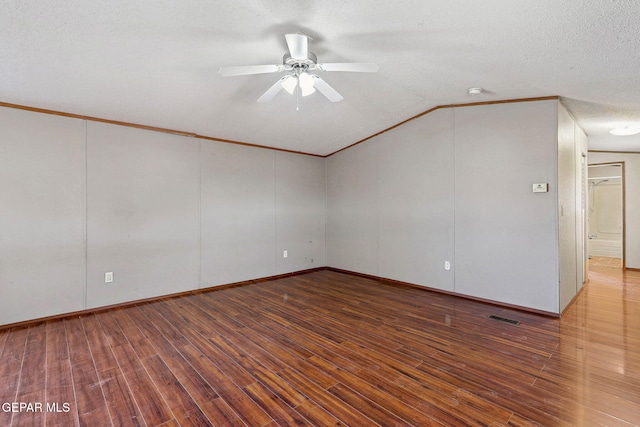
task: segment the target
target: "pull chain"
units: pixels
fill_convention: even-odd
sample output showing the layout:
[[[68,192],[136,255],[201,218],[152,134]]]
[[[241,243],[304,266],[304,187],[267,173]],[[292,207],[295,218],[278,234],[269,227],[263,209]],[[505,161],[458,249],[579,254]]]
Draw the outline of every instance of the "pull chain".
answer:
[[[301,89],[300,88],[299,69],[296,69],[296,111],[299,111],[299,98]]]

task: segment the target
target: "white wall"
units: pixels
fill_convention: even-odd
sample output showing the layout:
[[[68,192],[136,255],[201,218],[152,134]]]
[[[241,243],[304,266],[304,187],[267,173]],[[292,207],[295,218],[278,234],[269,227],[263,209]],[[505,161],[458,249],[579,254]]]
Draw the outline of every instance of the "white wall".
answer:
[[[84,170],[85,166],[84,123],[78,120],[17,110],[0,108],[0,192],[2,199],[0,203],[0,324],[83,309],[84,296],[85,230],[84,224],[85,212]]]
[[[259,150],[249,147],[207,142],[202,148],[202,282],[208,285],[217,285],[272,275],[275,271],[275,238],[274,173],[274,153],[268,150]]]
[[[617,153],[613,152],[609,153],[595,152],[588,152],[588,160],[589,164],[624,162],[625,168],[625,226],[626,267],[631,268],[640,269],[640,153]]]
[[[225,143],[202,141],[202,286],[206,287],[297,271],[326,265],[325,246],[325,208],[326,204],[324,159]],[[288,251],[288,258],[283,258],[283,250]]]
[[[0,240],[0,324],[4,324],[216,285],[258,278],[326,265],[325,246],[325,159],[315,157],[215,142],[169,134],[0,107],[0,173],[2,234]],[[105,284],[103,274],[108,271],[114,272],[114,283]],[[287,259],[281,258],[283,249],[290,251]]]
[[[280,274],[312,268],[326,266],[325,224],[326,220],[326,179],[325,160],[314,157],[274,151],[275,179],[275,230],[276,242],[275,247],[276,263],[275,272]],[[288,258],[283,258],[283,250],[288,251]]]
[[[454,219],[451,213],[454,206],[454,134],[452,130],[454,115],[452,109],[441,109],[433,112],[421,119],[406,123],[393,132],[383,134],[378,138],[379,156],[378,194],[379,223],[378,272],[380,276],[449,291],[454,289],[453,270],[445,271],[443,267],[446,260],[455,266],[454,251]]]
[[[556,206],[558,192],[557,177],[557,101],[536,101],[530,102],[456,108],[455,134],[456,158],[455,250],[456,256],[455,291],[463,294],[558,313],[558,247]],[[549,193],[532,193],[532,183],[549,183]]]
[[[408,282],[453,291],[453,272],[442,269],[445,260],[453,261],[453,115],[451,110],[443,109],[434,112],[328,158],[327,166],[328,208],[327,233],[328,266],[334,267]]]
[[[585,138],[574,125],[572,136],[569,122],[556,100],[439,109],[326,159],[235,145],[4,108],[0,109],[0,175],[4,198],[1,209],[5,231],[0,244],[0,324],[327,265],[558,314],[575,287],[559,297],[560,263],[574,264],[570,279],[579,277],[578,262],[559,253],[559,233],[569,233],[575,249],[578,205],[570,193],[558,194],[558,162],[567,163],[577,193],[577,143]],[[640,239],[636,238],[639,210],[630,193],[639,194],[640,160],[632,155],[613,155],[613,161],[627,161],[628,265],[640,267]],[[530,186],[537,181],[550,183],[550,193],[533,194]],[[105,271],[114,271],[114,284],[103,284]],[[574,217],[564,225],[559,220],[563,212]],[[611,161],[609,156],[590,158],[590,162]],[[444,261],[451,261],[452,271],[444,270]],[[570,149],[563,154],[565,138]]]
[[[328,211],[327,234],[328,262],[331,266],[555,313],[559,313],[558,228],[557,207],[558,101],[536,101],[437,110],[328,158]],[[550,193],[532,194],[532,183],[545,182],[550,184]],[[452,262],[452,271],[444,271],[444,259]]]
[[[197,288],[200,257],[199,248],[199,148],[197,139],[89,121],[87,125],[87,288],[86,307],[91,308]],[[108,271],[114,273],[114,283],[104,284],[104,275]]]
[[[327,264],[332,267],[368,274],[378,275],[379,268],[378,255],[378,144],[378,140],[374,139],[327,158]]]

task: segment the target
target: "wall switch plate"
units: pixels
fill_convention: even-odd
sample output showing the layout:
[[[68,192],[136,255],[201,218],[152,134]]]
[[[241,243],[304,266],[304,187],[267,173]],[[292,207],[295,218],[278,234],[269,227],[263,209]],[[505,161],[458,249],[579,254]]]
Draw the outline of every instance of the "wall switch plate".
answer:
[[[113,281],[113,272],[106,272],[105,275],[105,283],[112,283]]]
[[[449,261],[445,261],[444,264],[444,266],[445,270],[449,271],[451,269],[451,265]]]
[[[533,186],[533,192],[536,193],[545,193],[549,191],[548,188],[548,183],[534,183]]]
[[[283,252],[283,258],[287,258],[288,256],[288,252],[289,251],[285,250]]]

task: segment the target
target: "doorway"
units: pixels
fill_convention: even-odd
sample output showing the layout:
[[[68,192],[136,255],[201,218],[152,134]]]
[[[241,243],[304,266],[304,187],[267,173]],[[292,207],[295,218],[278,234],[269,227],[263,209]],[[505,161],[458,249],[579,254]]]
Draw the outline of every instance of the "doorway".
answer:
[[[614,163],[592,164],[588,166],[588,204],[587,247],[589,263],[589,267],[613,268],[620,269],[624,268],[625,250],[624,162]]]

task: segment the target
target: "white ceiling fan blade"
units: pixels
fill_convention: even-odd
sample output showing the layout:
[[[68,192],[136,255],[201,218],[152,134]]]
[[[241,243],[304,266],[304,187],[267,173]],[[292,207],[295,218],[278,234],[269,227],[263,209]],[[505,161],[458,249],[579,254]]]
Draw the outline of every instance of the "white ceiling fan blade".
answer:
[[[268,102],[269,101],[273,99],[283,88],[282,84],[281,84],[288,76],[286,76],[280,79],[273,85],[259,98],[258,98],[257,102],[262,103]]]
[[[339,102],[344,98],[340,94],[321,78],[314,75],[314,87],[320,92],[328,99],[332,102]]]
[[[232,76],[247,75],[267,73],[272,73],[276,72],[281,71],[282,67],[281,65],[254,65],[250,66],[235,66],[223,67],[219,69],[219,74],[225,77]]]
[[[378,65],[374,63],[324,63],[322,64],[318,64],[318,68],[319,68],[325,71],[333,71],[356,72],[377,72],[379,69]]]
[[[285,36],[291,57],[296,60],[304,60],[308,58],[308,36],[301,34],[286,34]]]

